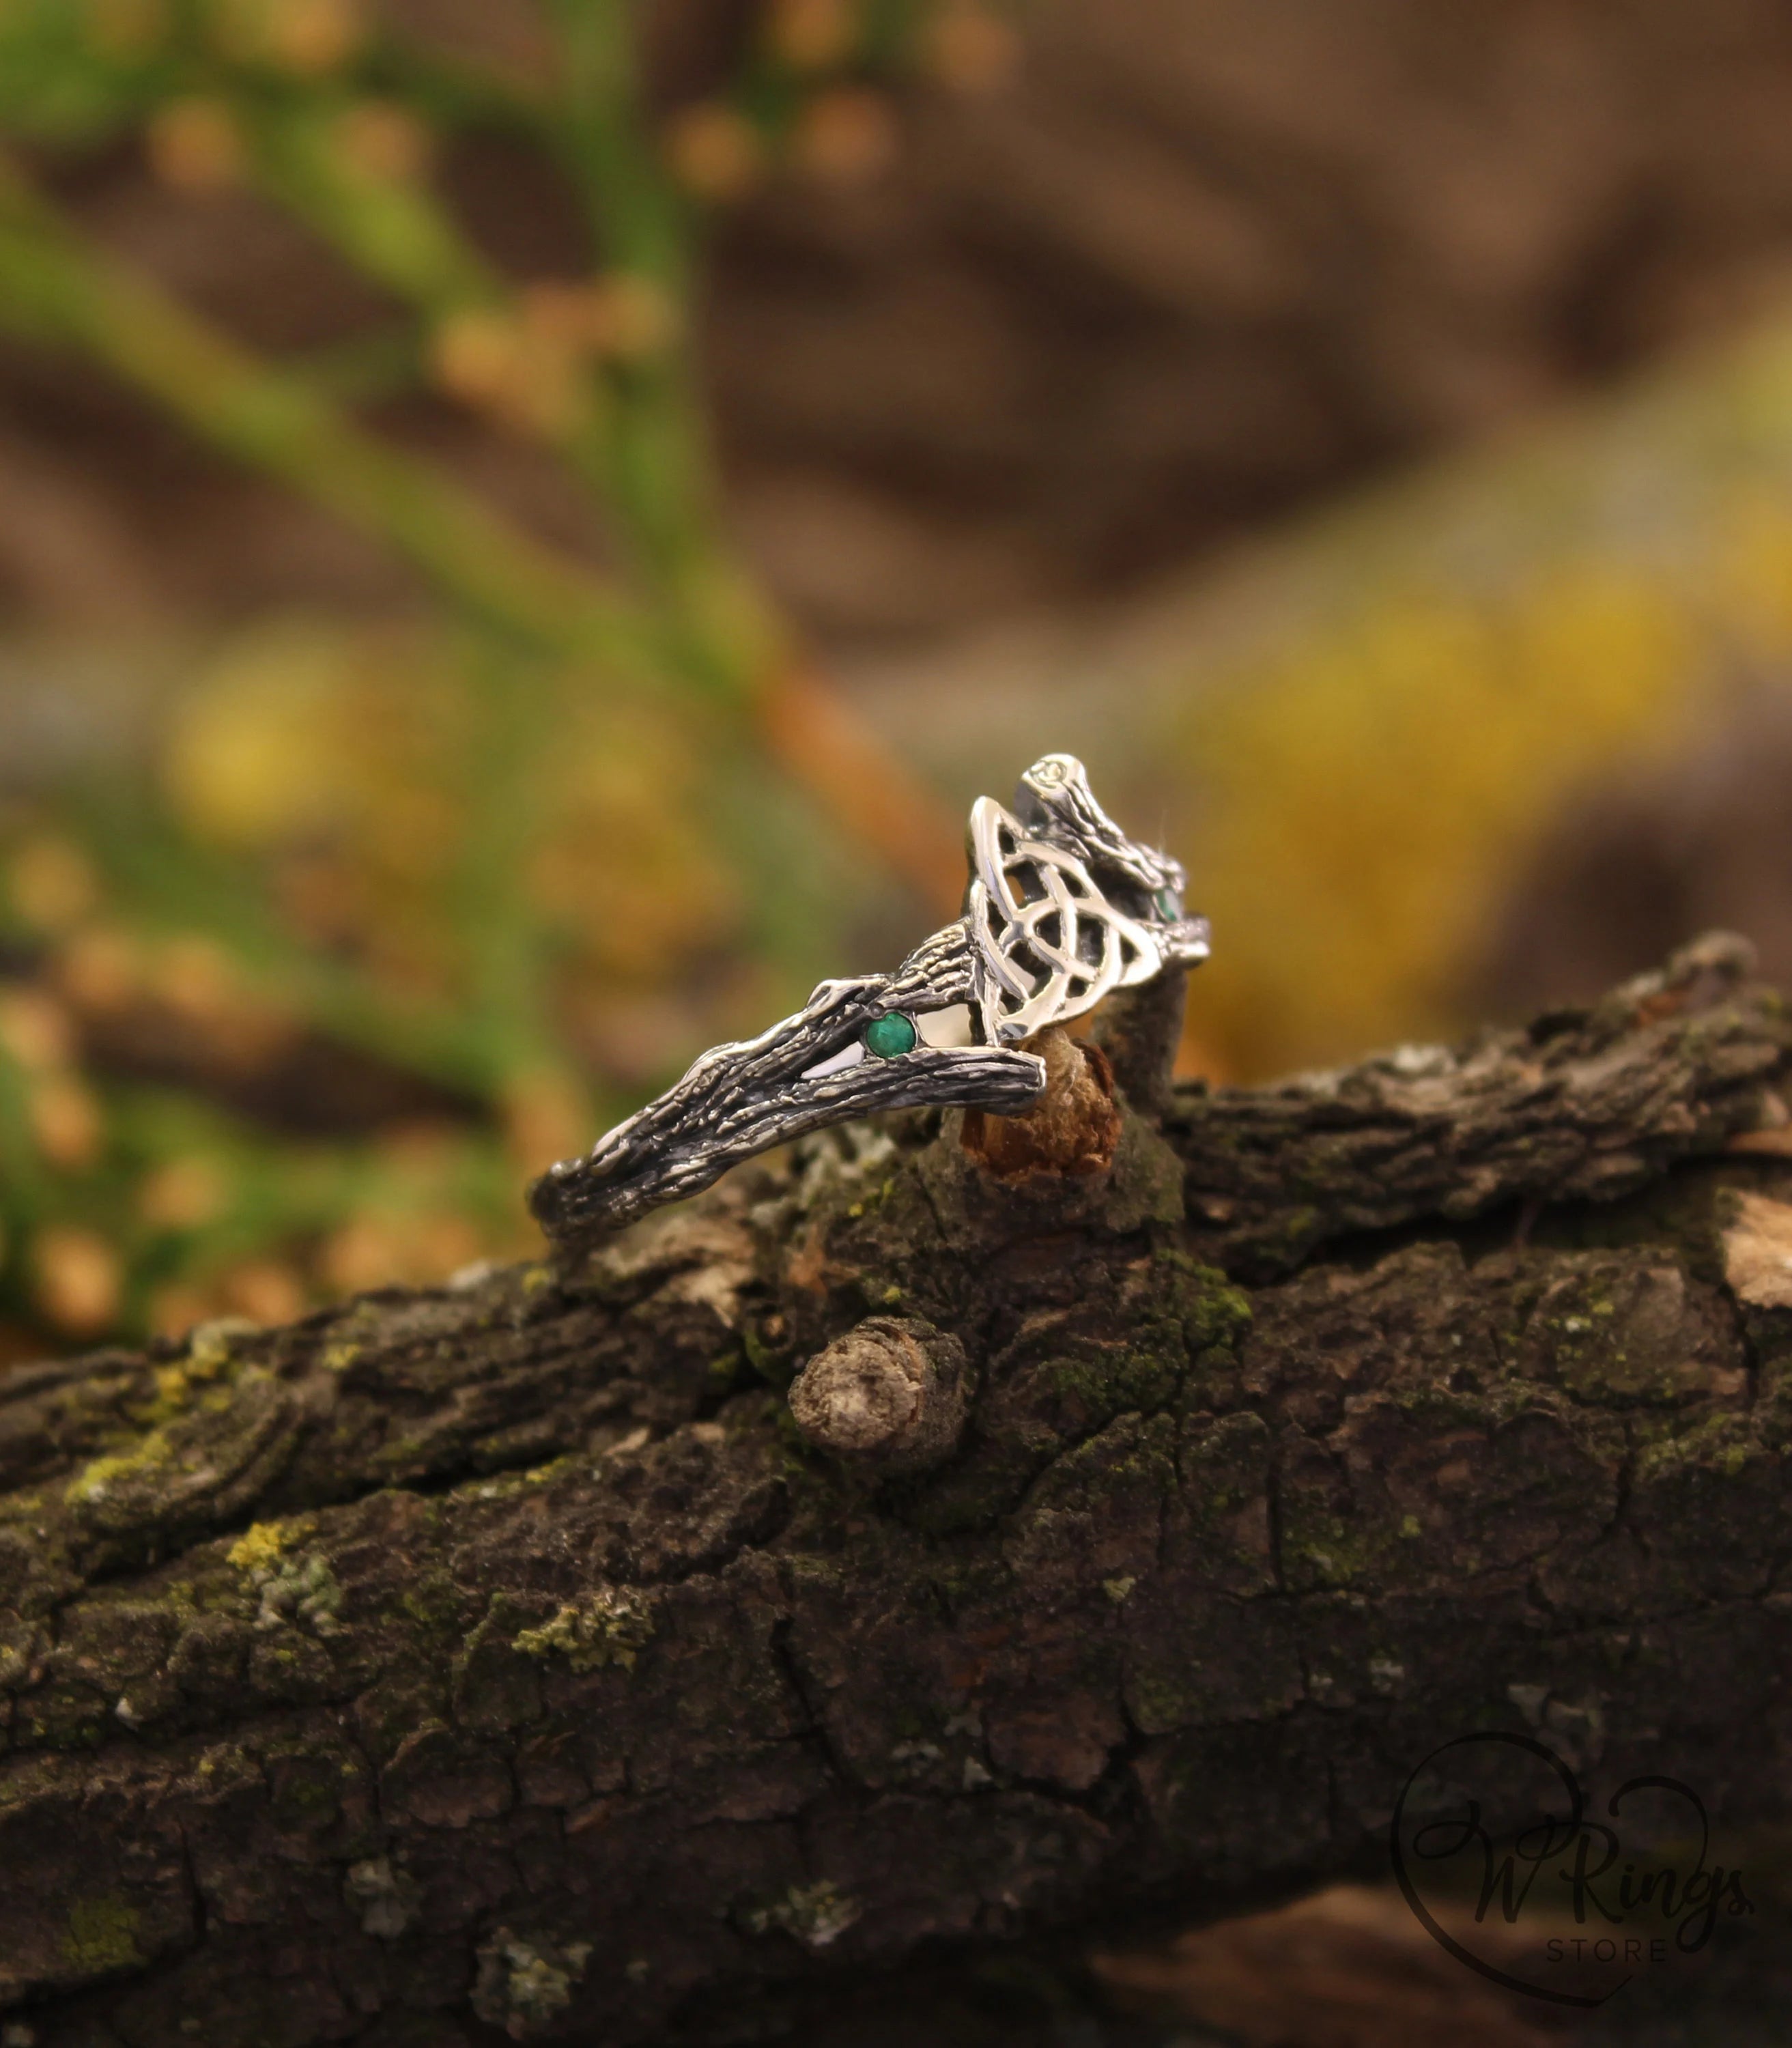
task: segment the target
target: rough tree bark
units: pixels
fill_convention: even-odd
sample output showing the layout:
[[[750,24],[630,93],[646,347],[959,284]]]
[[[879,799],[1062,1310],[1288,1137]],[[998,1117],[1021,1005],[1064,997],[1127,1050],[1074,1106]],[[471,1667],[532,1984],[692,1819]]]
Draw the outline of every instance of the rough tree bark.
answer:
[[[1126,1110],[1105,1166],[1082,1143],[968,1146],[957,1114],[820,1138],[631,1232],[572,1273],[526,1266],[428,1294],[376,1294],[282,1330],[204,1327],[188,1343],[26,1369],[0,1391],[0,2007],[21,2043],[271,2045],[720,2038],[936,1944],[1090,1926],[1142,1902],[1303,1882],[1363,1856],[1406,1771],[1432,1744],[1491,1718],[1548,1725],[1592,1767],[1695,1767],[1707,1793],[1775,1799],[1784,1783],[1791,1549],[1782,1465],[1792,1346],[1792,1022],[1732,941],[1707,941],[1592,1010],[1255,1092],[1158,1087],[1149,1014],[1115,1028],[1111,1069],[1162,1122]]]

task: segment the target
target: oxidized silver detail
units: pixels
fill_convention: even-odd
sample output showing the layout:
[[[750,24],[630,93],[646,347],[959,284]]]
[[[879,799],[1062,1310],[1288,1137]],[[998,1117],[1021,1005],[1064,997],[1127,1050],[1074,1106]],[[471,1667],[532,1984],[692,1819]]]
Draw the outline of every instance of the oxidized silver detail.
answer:
[[[1182,913],[1183,871],[1160,851],[1127,839],[1094,802],[1081,762],[1065,754],[1038,761],[1020,781],[1012,813],[987,797],[977,800],[970,819],[971,872],[964,915],[925,941],[891,974],[823,982],[802,1010],[752,1040],[712,1048],[672,1088],[604,1136],[587,1156],[553,1166],[529,1190],[531,1209],[557,1243],[575,1249],[663,1203],[699,1192],[737,1162],[820,1127],[886,1110],[917,1106],[973,1107],[1010,1115],[1032,1104],[1045,1085],[1044,1061],[1014,1045],[1048,1025],[1085,1014],[1111,992],[1208,956],[1207,921]],[[916,1043],[895,1057],[867,1055],[866,1027],[893,1011],[914,1024]]]
[[[969,886],[968,914],[980,955],[979,1000],[987,1036],[994,1042],[1014,1042],[1051,1023],[1083,1014],[1114,989],[1151,979],[1164,964],[1164,956],[1147,929],[1109,902],[1076,855],[1028,835],[1018,820],[994,800],[982,797],[972,809],[971,824],[974,875]]]

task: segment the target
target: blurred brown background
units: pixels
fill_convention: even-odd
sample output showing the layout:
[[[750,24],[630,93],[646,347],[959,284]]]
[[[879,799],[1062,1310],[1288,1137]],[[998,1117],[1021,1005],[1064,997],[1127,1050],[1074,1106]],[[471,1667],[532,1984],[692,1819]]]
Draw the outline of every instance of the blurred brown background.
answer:
[[[37,0],[9,19],[0,115],[10,153],[0,232],[0,785],[11,886],[17,1153],[5,1271],[32,1344],[208,1312],[289,1313],[318,1294],[522,1246],[516,1181],[726,1035],[756,1029],[825,972],[896,958],[950,900],[964,804],[1050,747],[1082,751],[1112,809],[1174,847],[1218,937],[1190,1011],[1188,1069],[1243,1080],[1595,992],[1711,922],[1741,925],[1792,979],[1792,869],[1780,799],[1792,753],[1792,19],[1768,5],[1070,0],[662,0],[630,23],[598,86],[553,11],[444,0]],[[629,633],[660,637],[639,673],[616,665]]]
[[[1578,504],[1526,503],[1502,479],[1498,450],[1539,418],[1569,435],[1654,364],[1720,385],[1720,345],[1777,321],[1792,219],[1792,22],[1767,4],[1171,4],[1059,2],[991,17],[853,104],[793,164],[710,172],[722,197],[699,276],[700,359],[735,541],[873,721],[957,804],[1047,744],[1070,743],[1169,826],[1225,763],[1162,758],[1166,718],[1235,663],[1240,552],[1263,535],[1295,558],[1255,611],[1301,614],[1341,572],[1301,559],[1303,518],[1463,449],[1484,451],[1480,501],[1502,507],[1506,580],[1547,578],[1555,558],[1648,526],[1676,545],[1697,537],[1714,474],[1778,464],[1777,422],[1750,448],[1718,427],[1693,447],[1643,419],[1584,464]],[[423,602],[415,573],[293,493],[204,449],[102,370],[17,340],[0,355],[0,591],[32,654],[10,655],[0,711],[14,774],[115,745],[221,624],[303,608],[379,617]],[[1502,887],[1479,880],[1379,1009],[1260,1041],[1251,1007],[1325,1002],[1277,983],[1231,1003],[1206,1052],[1226,1072],[1350,1051],[1364,1038],[1592,990],[1713,918],[1747,924],[1778,972],[1792,972],[1785,861],[1733,778],[1768,791],[1785,747],[1775,712],[1732,707],[1778,653],[1723,645],[1686,655],[1688,682],[1728,692],[1699,716],[1697,791],[1628,758],[1660,721],[1656,703],[1596,741],[1499,849]],[[95,235],[265,351],[330,368],[386,432],[438,456],[537,532],[597,560],[615,550],[603,512],[551,454],[436,390],[391,389],[364,336],[391,323],[391,296],[244,181],[195,173],[153,132],[48,158],[49,181]],[[444,138],[433,176],[483,252],[521,279],[576,275],[586,231],[575,196],[539,153],[489,129]],[[666,3],[652,11],[643,53],[654,120],[711,105],[765,33],[766,8]],[[552,39],[529,8],[409,0],[382,12],[429,48],[528,84],[552,74]],[[1477,568],[1424,560],[1430,515],[1415,506],[1358,596],[1410,576],[1459,588]],[[867,957],[901,942],[913,913],[897,905],[872,921]],[[1709,566],[1692,570],[1687,606],[1723,617]]]
[[[1191,1006],[1187,1069],[1243,1080],[1593,994],[1709,924],[1737,926],[1792,979],[1792,11],[1741,0],[657,0],[600,60],[528,0],[31,0],[0,22],[0,1361],[234,1316],[277,1321],[337,1293],[529,1251],[518,1188],[721,1036],[758,1030],[824,973],[892,962],[944,913],[964,803],[1053,747],[1082,751],[1110,809],[1183,857],[1217,941]],[[1560,2032],[1468,1981],[1381,1895],[1349,1891],[1044,1985],[942,1988],[934,2038],[1075,2044],[1539,2043]],[[1744,2045],[1782,2038],[1786,1994],[1761,1961],[1716,1957],[1705,1976],[1600,2017],[1591,2040]],[[897,2023],[871,2000],[856,2039]]]
[[[1792,222],[1792,21],[1759,0],[1421,5],[1421,0],[1109,0],[1029,8],[1018,50],[994,49],[975,92],[910,80],[844,173],[786,176],[744,192],[721,222],[704,285],[702,345],[738,531],[781,595],[832,650],[962,631],[1016,611],[1124,597],[1290,513],[1738,327],[1780,301]],[[89,625],[106,616],[240,615],[274,603],[401,603],[405,582],[331,524],[194,455],[99,378],[12,347],[5,361],[4,586],[14,616]],[[370,291],[297,226],[239,189],[196,195],[157,179],[140,147],[116,146],[59,177],[83,220],[243,333],[279,351],[326,350],[367,322]],[[521,273],[567,275],[583,260],[577,209],[537,160],[487,138],[449,151],[440,174],[484,246]],[[548,472],[438,404],[394,408],[392,427],[442,448],[553,533],[595,548],[592,519]],[[656,101],[669,109],[728,76],[753,10],[669,3],[654,25]],[[551,60],[527,7],[408,0],[391,10],[432,40],[529,74]]]

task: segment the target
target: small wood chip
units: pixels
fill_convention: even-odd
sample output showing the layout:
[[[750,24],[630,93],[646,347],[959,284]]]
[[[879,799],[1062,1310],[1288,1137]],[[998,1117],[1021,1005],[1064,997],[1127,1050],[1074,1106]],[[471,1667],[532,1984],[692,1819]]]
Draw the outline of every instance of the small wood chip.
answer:
[[[1025,1041],[1021,1049],[1041,1057],[1047,1069],[1047,1089],[1034,1109],[1006,1117],[975,1108],[965,1111],[962,1142],[966,1151],[997,1180],[1015,1181],[1039,1175],[1080,1176],[1104,1172],[1111,1165],[1123,1127],[1111,1066],[1100,1045],[1073,1038],[1060,1026],[1051,1026]]]
[[[1746,1305],[1763,1309],[1792,1308],[1792,1204],[1745,1192],[1740,1196],[1737,1220],[1724,1235],[1726,1277],[1732,1293]]]

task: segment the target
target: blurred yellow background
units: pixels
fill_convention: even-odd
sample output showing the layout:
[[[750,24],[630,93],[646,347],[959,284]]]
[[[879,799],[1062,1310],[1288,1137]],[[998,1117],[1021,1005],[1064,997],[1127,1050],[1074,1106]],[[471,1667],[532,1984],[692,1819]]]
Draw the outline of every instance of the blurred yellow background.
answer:
[[[954,906],[964,806],[1049,748],[1081,752],[1109,809],[1182,858],[1216,941],[1191,1000],[1186,1070],[1246,1080],[1590,995],[1707,923],[1736,924],[1792,977],[1792,27],[1730,0],[1692,11],[1065,0],[669,0],[633,10],[605,0],[0,0],[0,1360],[231,1316],[277,1321],[339,1294],[527,1251],[521,1186],[723,1038],[757,1031],[828,973],[891,964]]]

